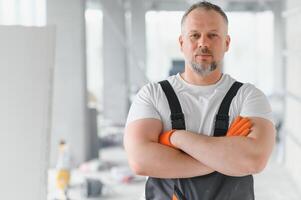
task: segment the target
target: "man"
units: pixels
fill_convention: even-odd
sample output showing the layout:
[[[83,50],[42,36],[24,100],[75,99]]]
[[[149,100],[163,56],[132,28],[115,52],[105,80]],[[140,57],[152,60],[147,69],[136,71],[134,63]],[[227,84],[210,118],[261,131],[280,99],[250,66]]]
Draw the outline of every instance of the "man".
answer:
[[[185,117],[183,130],[172,130],[170,103],[161,83],[150,83],[143,87],[137,95],[131,107],[128,117],[124,139],[124,143],[130,166],[136,174],[150,177],[146,186],[146,199],[180,199],[199,200],[254,199],[252,174],[261,172],[266,165],[272,150],[275,140],[275,130],[272,121],[270,106],[264,94],[251,84],[243,84],[234,96],[229,109],[230,124],[234,124],[234,119],[241,120],[243,115],[245,122],[251,121],[252,125],[240,125],[234,132],[235,137],[228,137],[230,128],[223,137],[214,137],[218,125],[216,115],[223,100],[231,87],[236,81],[228,75],[222,73],[222,69],[224,53],[228,51],[230,43],[230,38],[228,34],[228,19],[224,12],[217,6],[208,2],[199,2],[191,6],[184,15],[181,22],[182,30],[179,39],[180,48],[185,58],[185,72],[167,78],[168,82],[174,90],[182,108]],[[180,195],[174,195],[178,190]],[[242,130],[247,127],[246,131]]]

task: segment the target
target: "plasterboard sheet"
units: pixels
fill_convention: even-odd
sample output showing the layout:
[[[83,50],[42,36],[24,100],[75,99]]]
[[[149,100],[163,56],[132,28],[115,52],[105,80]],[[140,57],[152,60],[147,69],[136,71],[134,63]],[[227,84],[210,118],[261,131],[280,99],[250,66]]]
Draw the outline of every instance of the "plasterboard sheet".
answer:
[[[51,104],[51,95],[52,77],[54,66],[54,51],[55,27],[32,27],[10,26],[0,26],[0,198],[12,200],[42,200],[46,199],[47,180],[47,172],[49,156],[49,151]]]

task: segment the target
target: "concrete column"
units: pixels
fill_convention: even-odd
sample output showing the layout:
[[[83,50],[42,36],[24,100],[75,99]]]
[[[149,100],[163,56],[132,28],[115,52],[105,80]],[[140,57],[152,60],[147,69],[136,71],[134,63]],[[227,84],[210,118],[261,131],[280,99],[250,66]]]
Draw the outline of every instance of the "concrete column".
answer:
[[[103,86],[103,117],[107,120],[113,124],[117,125],[121,125],[125,122],[129,105],[128,96],[128,81],[127,77],[128,73],[127,65],[128,67],[127,52],[127,42],[125,24],[125,11],[123,1],[115,0],[101,0],[103,14]]]
[[[130,12],[131,14],[129,35],[130,43],[129,47],[130,51],[129,56],[130,66],[129,77],[131,89],[131,93],[132,92],[136,93],[139,88],[144,85],[147,81],[145,70],[146,70],[146,31],[145,16],[146,10],[145,5],[145,1],[137,0],[130,0]]]
[[[285,27],[284,20],[282,15],[284,2],[280,0],[276,1],[272,2],[271,6],[274,16],[274,40],[273,44],[274,46],[273,65],[272,70],[270,70],[273,75],[273,89],[274,101],[272,101],[272,107],[275,117],[278,122],[281,122],[281,126],[283,125],[285,109],[285,84],[286,86],[285,79],[285,58],[284,54],[285,44]],[[277,134],[278,148],[278,161],[284,161],[284,154],[285,136],[283,131],[279,131]]]
[[[85,38],[85,30],[84,15],[85,7],[84,0],[47,0],[47,23],[56,25],[56,58],[54,78],[52,131],[51,150],[51,165],[54,166],[57,157],[58,143],[60,139],[65,139],[69,143],[74,162],[76,164],[86,160],[88,154],[87,149],[88,144],[87,127],[87,110],[86,77]]]
[[[300,54],[301,50],[300,44],[301,40],[299,36],[300,36],[301,32],[301,1],[297,0],[285,0],[286,6],[284,10],[283,15],[285,19],[286,51],[285,49],[286,61],[285,71],[286,79],[285,77],[286,92],[285,99],[286,97],[285,116],[285,132],[286,136],[285,139],[286,143],[285,148],[285,165],[296,182],[296,184],[301,191],[301,174],[300,170],[301,166],[301,137],[299,123],[300,125],[301,99],[301,92],[300,88],[301,82],[300,76],[301,72],[300,64],[301,60]]]
[[[285,28],[284,24],[284,20],[282,16],[283,6],[283,1],[279,0],[273,2],[272,6],[272,10],[274,14],[274,74],[275,78],[274,79],[274,90],[272,91],[276,91],[279,94],[283,95],[284,91],[285,84],[284,81],[285,77],[284,72],[285,72],[284,65],[284,60],[283,51],[285,47],[285,32],[284,28]]]

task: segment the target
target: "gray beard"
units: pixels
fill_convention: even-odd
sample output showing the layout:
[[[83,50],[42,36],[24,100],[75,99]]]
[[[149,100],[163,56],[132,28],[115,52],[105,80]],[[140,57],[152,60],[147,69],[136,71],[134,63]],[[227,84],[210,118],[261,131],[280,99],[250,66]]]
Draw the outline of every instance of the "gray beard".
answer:
[[[218,67],[218,64],[215,62],[210,63],[209,66],[204,64],[197,63],[192,61],[191,63],[190,61],[190,64],[193,70],[201,76],[204,77],[208,75]]]

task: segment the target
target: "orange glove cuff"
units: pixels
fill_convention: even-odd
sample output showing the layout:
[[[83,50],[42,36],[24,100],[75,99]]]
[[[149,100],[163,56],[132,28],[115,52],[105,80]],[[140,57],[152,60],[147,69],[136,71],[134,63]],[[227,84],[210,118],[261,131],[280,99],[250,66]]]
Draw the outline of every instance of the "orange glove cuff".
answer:
[[[159,139],[159,143],[161,144],[175,148],[176,148],[172,143],[171,145],[170,139],[171,135],[177,130],[175,129],[171,129],[173,130],[166,131],[160,134]]]

